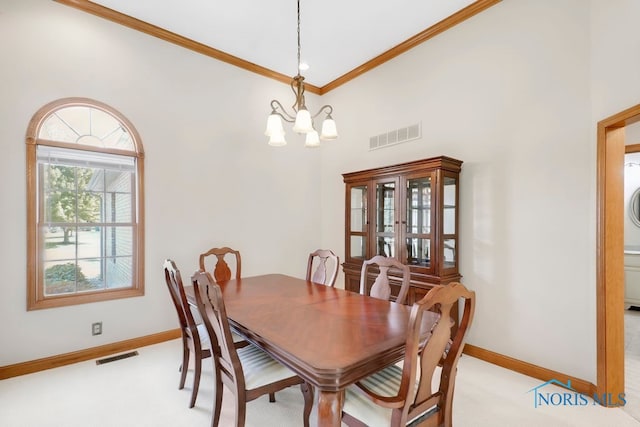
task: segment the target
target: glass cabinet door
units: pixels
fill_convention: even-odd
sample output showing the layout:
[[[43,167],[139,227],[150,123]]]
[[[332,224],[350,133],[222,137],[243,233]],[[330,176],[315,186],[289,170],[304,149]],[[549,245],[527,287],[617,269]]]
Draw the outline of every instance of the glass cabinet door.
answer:
[[[406,259],[402,262],[409,265],[413,265],[430,268],[432,264],[431,258],[432,252],[432,231],[431,227],[432,221],[432,176],[430,174],[426,176],[406,179],[406,218],[402,221],[405,226],[406,252]]]
[[[457,201],[457,178],[445,175],[443,179],[443,250],[442,257],[443,263],[442,268],[447,269],[456,268],[457,264],[457,223],[456,219]]]
[[[365,259],[367,256],[366,247],[367,249],[367,240],[366,235],[368,231],[368,208],[367,204],[368,188],[369,187],[365,184],[351,186],[348,193],[350,210],[349,226],[349,250],[347,256],[358,259]]]
[[[396,204],[395,200],[396,190],[396,181],[391,181],[387,182],[380,182],[376,183],[376,192],[375,233],[376,245],[375,254],[390,257],[395,257],[396,253],[395,243],[396,221]]]
[[[460,172],[463,161],[445,156],[440,156],[342,174],[345,185],[345,261],[343,265],[345,277],[345,289],[359,293],[363,261],[376,256],[390,257],[410,267],[411,281],[406,303],[411,304],[423,297],[434,286],[459,280],[460,254],[459,215]],[[396,296],[399,289],[397,278],[392,273],[392,294]]]

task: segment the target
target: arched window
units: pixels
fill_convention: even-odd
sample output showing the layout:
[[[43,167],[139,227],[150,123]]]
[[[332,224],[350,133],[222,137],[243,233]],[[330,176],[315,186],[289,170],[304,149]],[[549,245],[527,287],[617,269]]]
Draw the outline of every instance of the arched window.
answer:
[[[33,116],[27,131],[27,212],[28,237],[27,278],[28,310],[55,307],[144,295],[143,150],[139,135],[131,123],[116,110],[100,102],[83,98],[67,98],[52,102],[42,108]]]

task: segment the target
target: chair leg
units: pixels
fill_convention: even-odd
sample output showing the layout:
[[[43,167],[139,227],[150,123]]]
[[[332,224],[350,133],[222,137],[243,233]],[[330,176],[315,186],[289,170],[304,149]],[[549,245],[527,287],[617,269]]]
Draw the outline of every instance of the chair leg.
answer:
[[[194,408],[197,397],[201,375],[201,366],[202,364],[201,353],[199,354],[195,354],[195,368],[192,393],[190,404],[190,408]]]
[[[244,427],[246,418],[246,403],[245,396],[239,396],[243,393],[239,393],[235,395],[236,404],[235,405],[236,409],[235,418],[235,427]]]
[[[314,390],[312,385],[305,382],[299,385],[303,394],[304,400],[303,421],[304,427],[309,427],[309,420],[310,414],[312,410],[314,397]]]
[[[274,392],[270,392],[272,393],[269,393],[269,402],[273,403],[274,402],[276,401],[275,397],[275,393]]]
[[[214,362],[215,382],[215,390],[214,405],[212,419],[212,427],[218,427],[219,422],[221,413],[222,402],[223,394],[223,385],[220,372],[218,372]]]
[[[183,358],[181,368],[181,376],[179,384],[179,388],[181,391],[184,387],[189,364],[190,352],[185,342],[183,342]]]

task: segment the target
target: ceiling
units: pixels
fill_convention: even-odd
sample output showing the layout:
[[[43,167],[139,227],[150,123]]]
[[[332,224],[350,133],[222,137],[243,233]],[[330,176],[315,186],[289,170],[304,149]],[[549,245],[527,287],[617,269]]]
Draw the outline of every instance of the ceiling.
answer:
[[[303,72],[305,82],[318,87],[321,94],[323,88],[354,73],[359,74],[379,64],[492,5],[500,0],[405,0],[383,1],[359,0],[300,0],[301,16],[301,61],[309,64],[309,69]],[[281,80],[288,79],[297,73],[297,5],[295,0],[238,0],[234,1],[194,0],[95,0],[91,2],[84,0],[58,0],[58,1],[157,36],[158,29],[167,30],[162,38],[175,43],[173,35],[188,43],[192,40],[221,53],[235,57],[249,69],[255,64],[259,70],[253,70]],[[380,56],[386,56],[368,68],[362,66]],[[140,22],[153,25],[142,28]]]

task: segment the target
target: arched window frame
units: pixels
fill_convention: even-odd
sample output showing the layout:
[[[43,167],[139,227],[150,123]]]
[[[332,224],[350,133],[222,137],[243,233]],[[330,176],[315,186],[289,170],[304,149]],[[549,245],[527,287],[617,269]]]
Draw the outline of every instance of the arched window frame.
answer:
[[[27,180],[27,310],[43,309],[139,296],[144,295],[144,152],[140,136],[131,122],[115,109],[101,102],[86,98],[65,98],[51,102],[37,111],[29,123],[26,136]],[[38,181],[38,163],[37,154],[38,146],[43,146],[83,152],[91,152],[130,157],[134,159],[135,169],[135,186],[132,190],[135,195],[133,206],[135,213],[132,225],[131,282],[130,286],[54,295],[45,295],[43,259],[44,241],[38,204],[41,190]],[[70,107],[86,107],[99,110],[113,117],[129,135],[133,145],[132,150],[99,147],[95,146],[42,139],[38,136],[45,120],[58,111]]]

